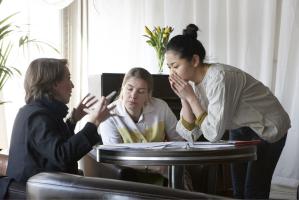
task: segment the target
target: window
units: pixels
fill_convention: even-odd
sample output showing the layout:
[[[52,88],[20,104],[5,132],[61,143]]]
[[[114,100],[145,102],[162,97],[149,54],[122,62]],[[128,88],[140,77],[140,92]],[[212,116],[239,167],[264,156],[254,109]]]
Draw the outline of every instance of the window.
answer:
[[[35,0],[10,0],[8,1],[3,1],[0,5],[0,20],[10,15],[10,14],[18,12],[10,21],[12,23],[21,27],[21,29],[24,34],[29,33],[29,37],[51,44],[59,50],[61,46],[61,11],[57,9],[48,6],[41,1]],[[8,101],[8,103],[0,106],[0,125],[1,129],[0,136],[0,147],[4,148],[8,148],[13,122],[17,112],[25,103],[24,98],[23,80],[25,72],[30,62],[34,59],[40,57],[55,57],[59,59],[60,55],[50,48],[45,45],[42,45],[43,48],[39,50],[33,45],[23,50],[18,48],[16,43],[18,42],[19,35],[15,34],[11,34],[11,39],[14,43],[16,48],[13,50],[8,64],[17,68],[21,71],[22,75],[20,76],[17,75],[8,80],[0,94],[2,100]]]

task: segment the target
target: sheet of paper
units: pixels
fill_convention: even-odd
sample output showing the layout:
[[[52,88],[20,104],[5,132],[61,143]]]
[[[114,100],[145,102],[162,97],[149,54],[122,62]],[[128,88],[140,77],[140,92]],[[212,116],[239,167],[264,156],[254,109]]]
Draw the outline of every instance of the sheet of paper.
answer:
[[[195,143],[187,142],[181,142],[176,141],[172,142],[161,142],[141,143],[126,143],[110,145],[100,145],[95,148],[106,149],[115,149],[119,148],[126,149],[126,148],[131,149],[176,149],[183,148],[181,149],[200,148],[204,148],[206,149],[211,148],[224,147],[233,146],[235,145],[230,143],[224,142],[219,142],[215,143],[207,142],[193,142]]]
[[[124,143],[120,144],[106,145],[101,145],[97,147],[103,149],[120,148],[125,148],[142,149],[146,149],[163,148],[170,145],[176,142],[152,142],[150,143]]]

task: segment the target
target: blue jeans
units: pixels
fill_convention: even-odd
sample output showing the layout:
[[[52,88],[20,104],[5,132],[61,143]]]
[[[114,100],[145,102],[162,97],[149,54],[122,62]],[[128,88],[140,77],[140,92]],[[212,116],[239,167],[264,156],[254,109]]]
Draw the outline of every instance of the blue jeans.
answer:
[[[251,129],[247,127],[236,129],[230,131],[230,140],[248,140],[261,139],[261,142],[261,143],[257,145],[257,160],[244,163],[237,163],[231,164],[231,169],[233,190],[235,198],[244,199],[268,199],[269,197],[272,176],[277,163],[285,143],[286,136],[274,143],[270,143],[262,139]]]

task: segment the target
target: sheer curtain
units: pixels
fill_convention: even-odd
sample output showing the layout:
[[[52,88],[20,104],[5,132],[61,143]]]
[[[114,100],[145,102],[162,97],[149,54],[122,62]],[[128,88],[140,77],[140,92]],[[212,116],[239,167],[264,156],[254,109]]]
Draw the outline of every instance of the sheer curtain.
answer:
[[[299,176],[298,142],[299,144],[298,129],[299,123],[298,104],[299,98],[297,90],[299,74],[298,73],[299,60],[298,42],[299,38],[298,29],[298,4],[296,0],[212,0],[108,0],[95,0],[89,1],[88,28],[89,41],[88,46],[88,74],[93,75],[105,72],[125,72],[132,67],[140,66],[146,68],[152,73],[157,73],[158,71],[154,50],[145,43],[144,32],[144,26],[174,26],[174,31],[171,36],[181,33],[183,28],[190,23],[195,23],[201,30],[198,37],[206,48],[209,61],[227,63],[243,69],[268,86],[277,96],[291,117],[292,127],[289,131],[287,142],[275,173],[273,181],[279,184],[294,186],[298,184]],[[169,70],[165,68],[163,73],[167,74]]]
[[[282,1],[281,12],[278,47],[277,52],[277,69],[275,85],[275,92],[290,115],[292,122],[292,127],[289,131],[286,144],[277,166],[273,179],[274,183],[290,186],[297,187],[299,183],[299,116],[299,90],[298,92],[299,84],[299,12],[299,2],[296,0],[289,0],[285,1]]]
[[[88,1],[84,0],[76,0],[63,10],[63,48],[64,56],[68,59],[69,63],[69,67],[71,75],[71,78],[74,84],[74,87],[69,105],[70,109],[71,108],[75,107],[80,101],[88,92],[87,84],[88,70],[88,56],[89,52],[88,45],[89,47],[88,30],[88,24],[89,24],[87,15],[88,11]],[[80,129],[84,123],[84,118],[76,127],[76,131]]]
[[[61,46],[61,17],[60,10],[55,8],[51,8],[43,3],[39,0],[10,0],[8,1],[3,1],[0,6],[0,15],[1,19],[17,12],[20,12],[10,20],[13,24],[21,27],[22,32],[29,33],[30,37],[50,44],[54,46],[59,50]],[[39,50],[33,46],[24,50],[19,48],[13,49],[8,65],[18,68],[23,75],[19,76],[17,75],[7,81],[6,85],[0,93],[1,99],[9,102],[0,106],[0,148],[8,149],[10,141],[11,132],[14,119],[19,108],[25,104],[24,99],[23,79],[26,70],[30,62],[34,59],[40,57],[62,57],[51,49],[45,46],[44,46]],[[17,47],[18,39],[14,33],[11,37],[13,43]]]
[[[48,48],[44,47],[42,51],[39,51],[35,48],[26,49],[26,55],[22,56],[22,51],[17,50],[11,58],[10,64],[17,67],[21,71],[22,75],[13,78],[8,81],[5,87],[0,94],[1,100],[6,100],[11,102],[0,106],[0,148],[8,149],[9,145],[13,123],[18,110],[25,104],[24,99],[25,94],[23,87],[23,81],[25,72],[30,62],[34,59],[40,57],[68,58],[69,62],[69,66],[73,82],[75,86],[69,106],[71,108],[77,105],[82,97],[87,94],[87,47],[88,43],[87,30],[88,25],[87,18],[87,1],[83,0],[26,0],[22,1],[14,0],[3,1],[0,8],[1,10],[0,15],[2,18],[16,12],[20,12],[14,19],[17,25],[25,25],[25,30],[29,32],[31,37],[48,43],[60,50],[61,55]],[[81,123],[76,128],[78,129],[81,127]]]

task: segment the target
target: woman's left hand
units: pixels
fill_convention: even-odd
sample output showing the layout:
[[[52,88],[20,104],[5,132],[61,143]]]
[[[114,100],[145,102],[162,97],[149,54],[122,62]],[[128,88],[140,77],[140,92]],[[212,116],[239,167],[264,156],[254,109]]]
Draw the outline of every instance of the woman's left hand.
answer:
[[[98,101],[96,97],[94,95],[88,94],[80,101],[80,102],[78,106],[77,107],[73,109],[71,116],[71,120],[75,123],[80,120],[87,114],[84,110],[84,109],[88,109],[94,105]]]
[[[169,80],[172,88],[177,95],[182,99],[184,99],[188,101],[192,98],[195,97],[196,99],[196,96],[193,90],[193,89],[189,83],[184,80],[178,75],[176,73],[172,73],[169,77]]]
[[[94,124],[98,127],[102,121],[106,120],[108,117],[112,115],[112,114],[109,112],[115,108],[115,103],[113,106],[113,104],[108,105],[109,101],[106,97],[102,96],[98,103],[91,109],[84,109],[87,114],[88,112],[89,116],[88,122],[90,122]]]

